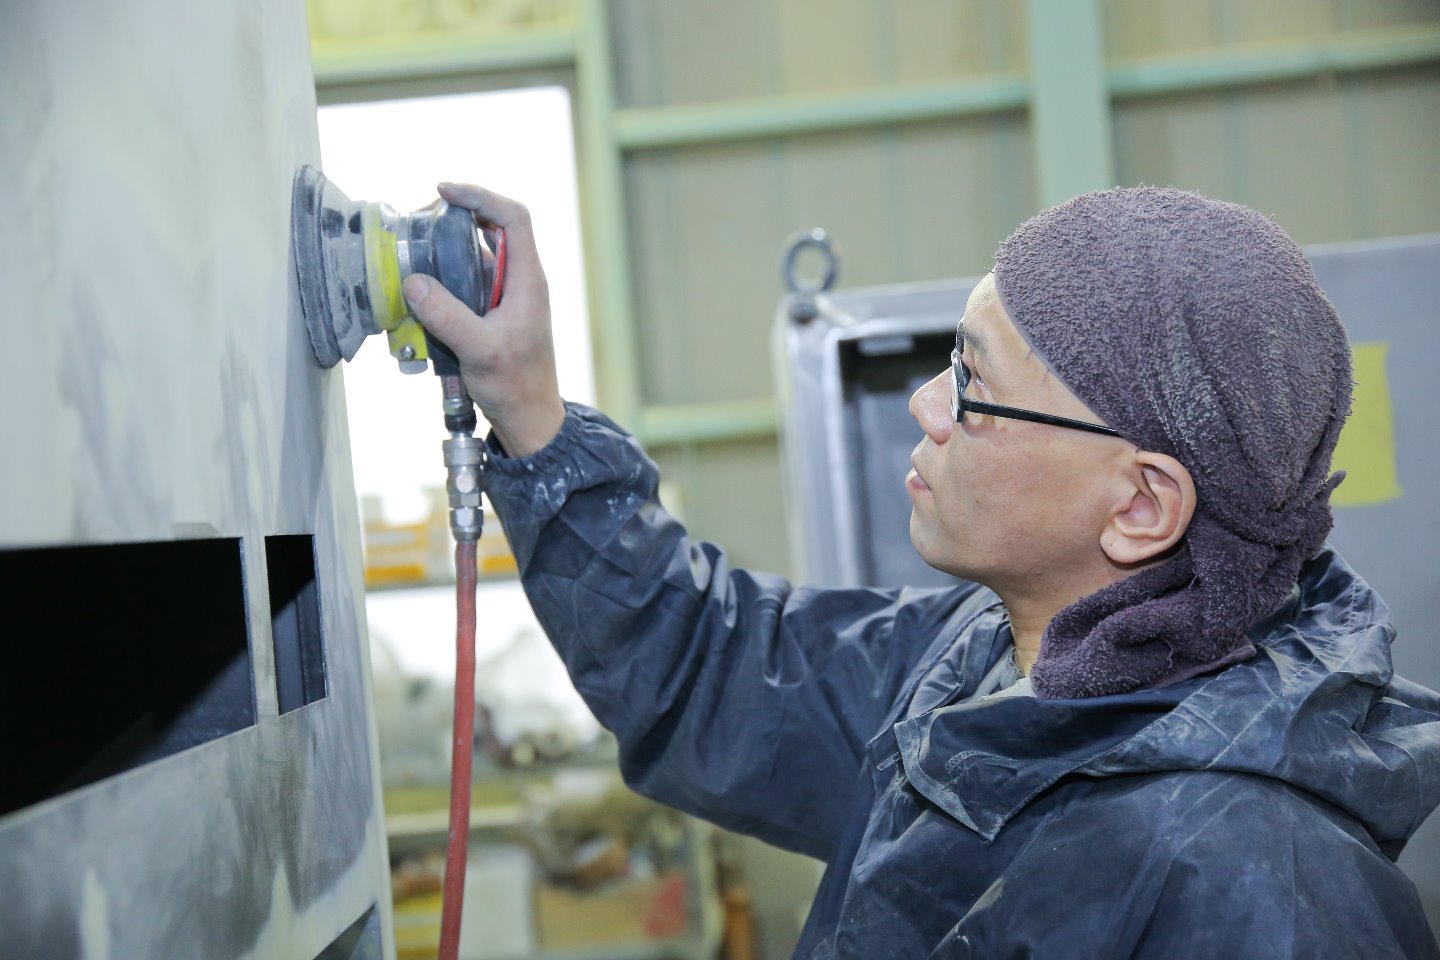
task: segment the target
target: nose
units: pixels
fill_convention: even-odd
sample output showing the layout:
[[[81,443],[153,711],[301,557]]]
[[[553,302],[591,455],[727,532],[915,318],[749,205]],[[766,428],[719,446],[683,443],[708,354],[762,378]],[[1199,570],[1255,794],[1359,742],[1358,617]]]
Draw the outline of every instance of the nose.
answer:
[[[928,438],[937,445],[945,443],[949,439],[954,423],[951,407],[950,371],[948,369],[924,384],[912,394],[908,406],[909,413],[917,421]]]

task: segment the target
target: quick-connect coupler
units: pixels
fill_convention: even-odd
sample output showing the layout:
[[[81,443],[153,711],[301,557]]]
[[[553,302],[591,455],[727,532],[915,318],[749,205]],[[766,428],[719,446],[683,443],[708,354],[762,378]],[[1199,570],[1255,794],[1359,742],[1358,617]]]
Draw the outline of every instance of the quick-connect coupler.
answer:
[[[485,456],[483,440],[473,436],[454,434],[442,444],[447,472],[447,490],[450,507],[450,527],[456,542],[478,541],[482,531],[483,516],[481,504],[481,490]]]

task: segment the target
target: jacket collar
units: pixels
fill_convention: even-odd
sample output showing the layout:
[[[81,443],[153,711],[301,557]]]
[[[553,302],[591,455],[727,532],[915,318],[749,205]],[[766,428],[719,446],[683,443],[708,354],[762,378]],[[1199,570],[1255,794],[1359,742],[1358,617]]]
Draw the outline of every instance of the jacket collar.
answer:
[[[1375,740],[1411,747],[1415,738],[1403,731],[1421,722],[1437,704],[1431,694],[1419,716],[1402,722],[1387,713],[1375,730],[1366,727],[1370,711],[1385,693],[1391,678],[1387,610],[1366,584],[1327,549],[1307,566],[1285,606],[1250,631],[1260,655],[1219,672],[1160,688],[1112,696],[1065,700],[1022,697],[983,699],[940,707],[897,722],[894,734],[907,779],[933,803],[989,841],[1038,794],[1068,775],[1104,776],[1206,769],[1242,772],[1282,779],[1335,803],[1362,820],[1378,840],[1407,836],[1440,799],[1440,783],[1430,783],[1412,755],[1385,756]],[[1352,774],[1363,760],[1364,776],[1334,778],[1336,751],[1346,751]],[[1426,749],[1440,762],[1440,743],[1430,742]],[[1398,793],[1405,798],[1392,804],[1381,798]],[[992,634],[975,638],[987,647]]]

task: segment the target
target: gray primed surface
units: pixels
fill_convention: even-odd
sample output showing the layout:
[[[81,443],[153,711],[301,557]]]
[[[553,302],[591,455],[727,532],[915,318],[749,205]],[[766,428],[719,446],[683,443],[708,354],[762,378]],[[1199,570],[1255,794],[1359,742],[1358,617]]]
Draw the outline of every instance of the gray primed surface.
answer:
[[[922,435],[905,408],[910,394],[947,365],[955,328],[975,279],[848,291],[820,298],[821,317],[804,327],[790,324],[783,301],[776,320],[776,365],[782,409],[782,434],[797,567],[804,582],[823,584],[943,584],[954,580],[925,566],[909,544],[909,500],[902,486],[910,452]],[[1398,630],[1394,651],[1397,672],[1436,690],[1440,685],[1440,501],[1435,495],[1440,468],[1440,444],[1432,424],[1435,392],[1433,369],[1440,343],[1440,235],[1319,247],[1308,250],[1320,282],[1335,304],[1354,342],[1386,341],[1391,345],[1386,364],[1393,407],[1400,499],[1377,506],[1337,508],[1332,542],[1390,604]],[[1440,816],[1432,816],[1416,835],[1399,862],[1420,889],[1432,927],[1440,931]],[[903,351],[888,360],[855,359],[859,342]]]
[[[258,725],[0,818],[0,924],[6,955],[29,957],[314,957],[378,901],[381,928],[390,930],[388,877],[364,636],[359,536],[340,373],[317,368],[303,327],[289,254],[290,182],[296,168],[319,155],[303,2],[272,0],[182,5],[145,0],[120,4],[7,4],[0,39],[0,82],[7,108],[0,132],[0,180],[9,190],[0,283],[7,292],[7,349],[0,352],[0,547],[242,537]],[[277,712],[263,537],[314,533],[329,676],[329,697],[280,717]],[[21,735],[45,736],[41,723]]]

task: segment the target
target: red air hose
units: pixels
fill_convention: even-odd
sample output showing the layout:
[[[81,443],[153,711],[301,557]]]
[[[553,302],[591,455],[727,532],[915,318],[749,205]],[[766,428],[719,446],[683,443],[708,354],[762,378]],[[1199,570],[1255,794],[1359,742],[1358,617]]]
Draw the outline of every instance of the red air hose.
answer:
[[[468,847],[472,770],[474,710],[475,641],[476,545],[475,541],[461,541],[456,543],[457,621],[457,645],[450,809],[448,846],[443,885],[442,913],[438,960],[455,960],[458,950]]]

